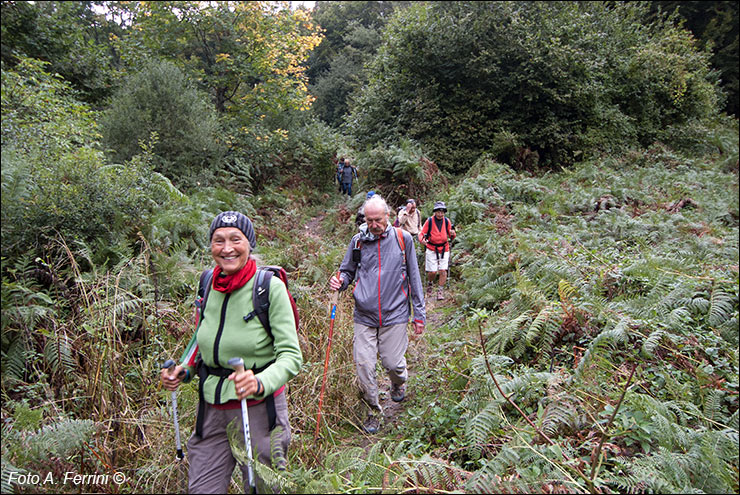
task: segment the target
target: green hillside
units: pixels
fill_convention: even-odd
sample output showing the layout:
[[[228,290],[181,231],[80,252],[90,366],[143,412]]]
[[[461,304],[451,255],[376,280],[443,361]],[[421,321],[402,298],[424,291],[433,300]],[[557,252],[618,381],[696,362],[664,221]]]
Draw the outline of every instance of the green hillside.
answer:
[[[738,493],[740,221],[737,119],[722,106],[732,95],[716,76],[733,68],[713,66],[712,43],[698,44],[677,13],[662,15],[657,2],[321,2],[312,12],[277,2],[95,2],[2,2],[2,493],[185,493],[188,461],[176,461],[170,394],[160,386],[161,363],[180,357],[193,333],[193,307],[200,272],[213,265],[208,242],[208,224],[219,211],[240,210],[255,223],[259,263],[285,267],[301,317],[302,369],[287,388],[292,435],[286,472],[256,465],[259,476],[281,493]],[[319,437],[314,438],[329,326],[330,284],[356,229],[355,216],[370,189],[384,196],[392,209],[414,196],[425,219],[436,201],[445,201],[458,235],[453,243],[448,296],[443,302],[427,298],[427,332],[408,346],[408,398],[394,404],[382,365],[377,368],[385,417],[378,434],[365,434],[352,354],[354,300],[349,289],[339,299]],[[198,402],[197,381],[180,387],[177,395],[182,443],[193,433]],[[333,177],[338,156],[347,156],[360,171],[351,196],[340,195]],[[738,15],[724,2],[712,2],[718,26]],[[229,492],[242,492],[241,473],[235,470]],[[246,456],[231,435],[236,457]]]

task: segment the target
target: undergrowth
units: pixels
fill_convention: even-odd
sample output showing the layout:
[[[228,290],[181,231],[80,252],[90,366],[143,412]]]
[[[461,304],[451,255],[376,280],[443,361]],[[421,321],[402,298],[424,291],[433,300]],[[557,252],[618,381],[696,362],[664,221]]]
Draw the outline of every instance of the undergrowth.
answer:
[[[520,173],[483,157],[460,182],[437,198],[418,198],[423,212],[433,200],[446,200],[459,234],[453,246],[451,299],[429,313],[435,324],[409,349],[410,389],[397,420],[372,438],[361,433],[362,410],[354,379],[351,294],[340,295],[319,439],[314,438],[328,327],[329,276],[337,269],[355,227],[352,221],[365,191],[347,199],[294,186],[239,203],[255,220],[260,262],[287,268],[301,316],[300,340],[305,364],[288,388],[293,438],[286,472],[273,472],[260,465],[258,474],[284,492],[323,493],[386,492],[738,492],[738,203],[737,146],[722,140],[723,154],[689,158],[660,144],[617,157],[603,157],[543,177]],[[162,212],[134,250],[109,245],[119,263],[105,271],[96,248],[61,237],[48,247],[58,264],[19,263],[3,279],[3,491],[75,491],[69,486],[23,487],[9,481],[9,471],[36,473],[77,471],[126,474],[126,483],[86,487],[91,491],[173,493],[185,490],[187,463],[176,463],[169,397],[158,385],[159,364],[169,357],[178,358],[191,333],[192,300],[200,270],[210,263],[203,241],[210,211],[236,204],[234,197],[221,193],[181,200],[185,228],[170,230],[177,222],[174,212]],[[190,384],[178,392],[181,433],[185,441],[193,431],[198,389]],[[230,491],[242,491],[237,472]]]

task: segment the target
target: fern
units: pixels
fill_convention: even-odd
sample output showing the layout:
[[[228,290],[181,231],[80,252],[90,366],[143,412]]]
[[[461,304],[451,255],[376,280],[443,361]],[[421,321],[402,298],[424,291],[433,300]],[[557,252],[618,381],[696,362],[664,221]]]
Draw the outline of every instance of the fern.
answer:
[[[3,451],[3,455],[0,460],[1,466],[1,480],[0,491],[6,494],[13,493],[13,485],[10,480],[10,473],[25,474],[28,472],[15,466],[8,460],[4,450]]]
[[[26,367],[26,363],[28,359],[28,353],[25,333],[20,333],[14,337],[9,346],[7,352],[3,352],[2,358],[3,370],[3,377],[8,376],[13,379],[19,380],[23,379]]]
[[[585,370],[589,368],[593,360],[600,351],[607,347],[623,344],[627,342],[628,338],[628,330],[629,320],[623,318],[617,323],[613,329],[607,331],[603,331],[595,338],[592,341],[585,352],[581,361],[575,371],[571,381],[581,377]]]
[[[653,356],[656,348],[660,345],[661,341],[668,333],[663,328],[659,328],[650,333],[647,339],[643,341],[642,349],[642,353],[646,356]]]
[[[577,289],[570,284],[567,280],[561,279],[558,283],[558,293],[561,302],[568,302],[577,296]]]
[[[62,373],[66,374],[71,373],[78,367],[72,353],[72,345],[70,340],[66,334],[62,335],[53,335],[49,337],[44,348],[44,358],[54,374],[58,373]]]
[[[719,290],[714,290],[711,295],[709,310],[709,316],[708,321],[711,326],[718,326],[728,319],[729,319],[735,309],[735,306],[730,295]]]
[[[34,432],[20,432],[9,428],[3,427],[3,484],[7,483],[9,471],[32,471],[32,466],[39,465],[46,466],[50,457],[66,459],[83,447],[85,443],[89,441],[97,428],[91,420],[78,420],[65,418],[46,426]],[[13,466],[18,466],[25,469],[18,469]]]
[[[491,401],[486,405],[485,409],[477,413],[466,422],[465,429],[465,440],[470,445],[469,450],[469,455],[474,459],[479,459],[483,450],[483,444],[487,443],[493,432],[499,430],[503,415],[500,401]]]
[[[542,309],[530,325],[526,335],[526,342],[531,345],[537,340],[539,349],[550,349],[555,338],[555,334],[559,331],[561,322],[559,317],[561,311],[559,305],[549,304]]]
[[[581,425],[581,420],[575,403],[572,397],[565,394],[560,396],[551,397],[542,417],[541,423],[541,427],[544,433],[550,437],[554,437],[559,430],[564,428],[576,431]]]

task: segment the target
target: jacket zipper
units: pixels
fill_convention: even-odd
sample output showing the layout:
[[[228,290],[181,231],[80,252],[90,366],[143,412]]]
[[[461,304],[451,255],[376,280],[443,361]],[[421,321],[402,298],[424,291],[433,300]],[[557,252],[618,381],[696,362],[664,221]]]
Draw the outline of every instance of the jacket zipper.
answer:
[[[227,293],[222,304],[219,326],[216,337],[215,336],[213,356],[215,367],[220,367],[219,360],[219,352],[220,340],[222,336],[224,328],[226,314],[228,303],[231,293]],[[224,377],[222,377],[217,384],[215,392],[214,403],[220,404],[221,389],[224,381]]]
[[[379,320],[379,327],[382,327],[382,316],[381,293],[381,247],[381,238],[378,241],[378,298]]]

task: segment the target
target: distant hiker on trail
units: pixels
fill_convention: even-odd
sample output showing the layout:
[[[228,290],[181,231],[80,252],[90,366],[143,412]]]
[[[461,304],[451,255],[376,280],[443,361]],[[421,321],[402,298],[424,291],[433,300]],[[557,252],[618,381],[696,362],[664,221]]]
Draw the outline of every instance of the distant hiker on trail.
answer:
[[[364,207],[364,203],[358,210],[355,220],[355,222],[358,228],[363,224],[365,223]],[[369,191],[366,196],[366,200],[371,198],[372,196],[376,194],[375,191]]]
[[[398,222],[400,227],[410,233],[415,238],[421,230],[421,215],[419,211],[416,207],[416,203],[414,199],[408,199],[404,208],[399,211],[398,216]]]
[[[349,196],[351,196],[351,190],[353,178],[357,179],[357,171],[355,167],[349,162],[345,161],[342,170],[341,175],[342,193],[345,193]]]
[[[268,315],[271,334],[262,326],[261,317],[254,317],[253,292],[256,276],[262,274],[251,254],[257,243],[252,221],[241,213],[228,210],[216,216],[210,226],[210,252],[216,264],[211,277],[201,276],[202,285],[207,289],[195,332],[178,366],[161,372],[161,380],[166,390],[175,391],[180,384],[188,382],[197,374],[199,378],[199,407],[195,431],[188,442],[189,474],[189,493],[227,493],[236,460],[232,453],[226,431],[227,425],[234,419],[244,435],[240,400],[247,398],[250,444],[260,462],[276,469],[284,469],[291,435],[285,391],[285,384],[300,371],[303,360],[298,341],[292,304],[283,281],[274,276],[270,279]],[[226,362],[235,357],[243,358],[246,367],[253,367],[237,374]],[[247,466],[241,465],[246,489],[248,476]],[[282,456],[271,459],[271,452],[281,450]],[[281,427],[278,434],[274,427]]]
[[[408,233],[389,224],[389,209],[385,201],[377,194],[365,201],[364,208],[366,223],[352,239],[340,267],[340,279],[335,274],[329,281],[332,290],[346,290],[353,281],[357,283],[352,293],[355,300],[353,354],[359,384],[364,402],[370,409],[368,416],[363,425],[365,431],[372,434],[378,432],[382,415],[375,370],[378,352],[392,384],[390,394],[393,401],[398,402],[404,400],[408,375],[405,355],[408,345],[407,327],[410,315],[409,298],[413,307],[415,335],[421,335],[425,327],[425,315],[423,289],[412,239]]]
[[[336,165],[337,165],[336,178],[339,192],[341,193],[343,192],[342,181],[342,174],[345,164],[345,159],[344,157],[340,157],[340,158]]]
[[[432,293],[434,278],[439,277],[437,296],[437,300],[444,300],[444,286],[447,280],[447,271],[449,264],[449,254],[450,250],[449,241],[456,237],[456,233],[449,219],[445,217],[446,207],[444,202],[438,201],[434,203],[433,216],[428,218],[418,235],[419,241],[426,246],[425,263],[425,269],[427,276],[427,295]]]

